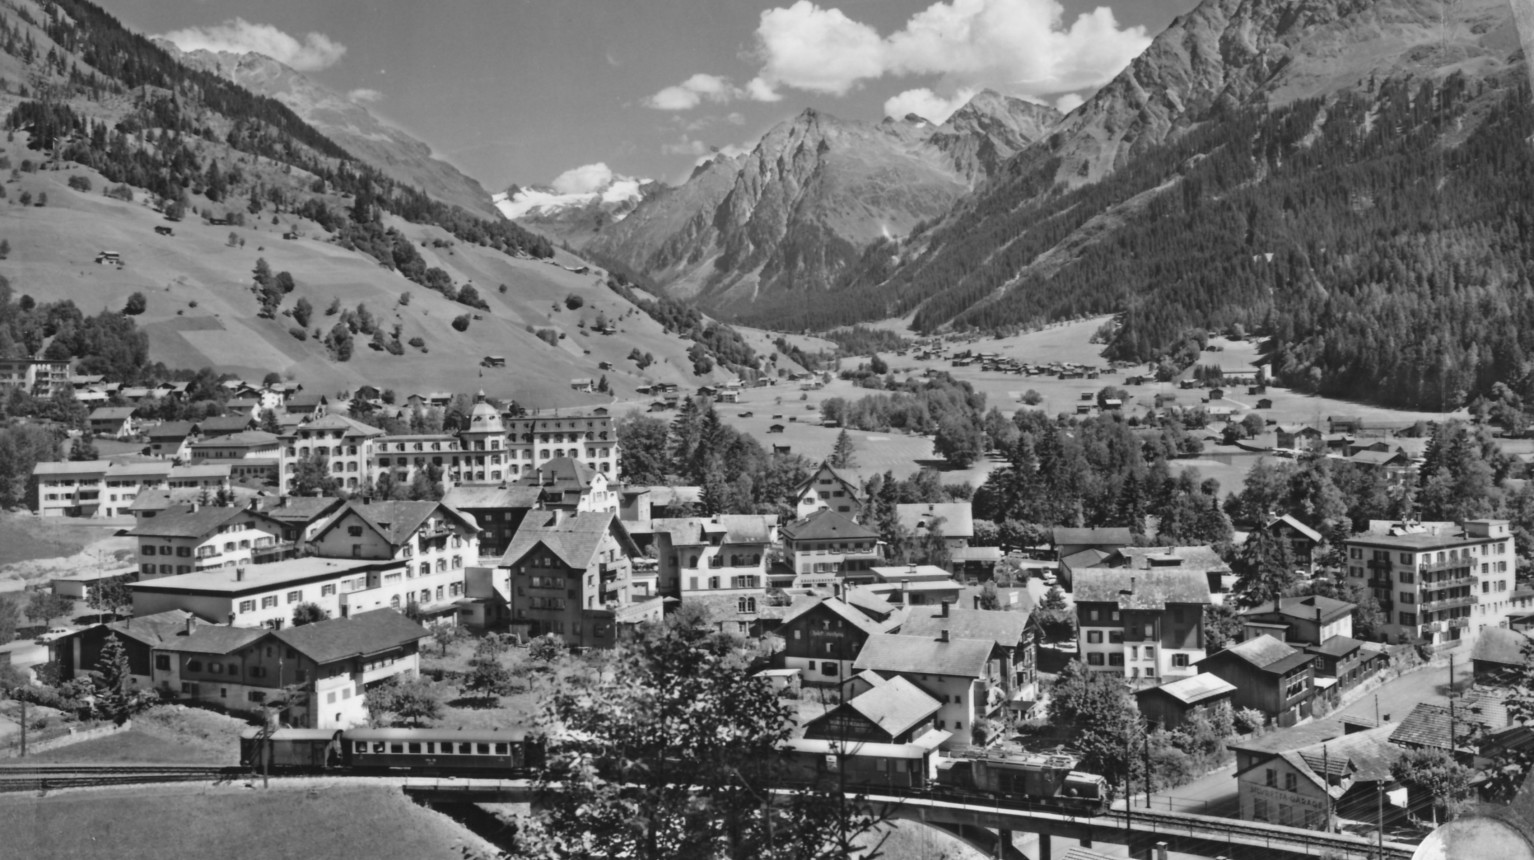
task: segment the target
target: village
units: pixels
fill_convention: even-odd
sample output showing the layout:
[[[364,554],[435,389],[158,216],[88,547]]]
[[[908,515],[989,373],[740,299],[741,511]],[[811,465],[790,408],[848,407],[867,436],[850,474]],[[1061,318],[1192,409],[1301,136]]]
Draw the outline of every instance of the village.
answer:
[[[791,515],[702,513],[702,487],[625,483],[618,417],[607,406],[531,413],[502,409],[480,393],[452,431],[393,435],[351,416],[356,409],[288,382],[227,382],[227,415],[195,421],[141,422],[141,406],[180,394],[175,383],[141,391],[70,375],[67,363],[9,362],[0,380],[42,397],[67,384],[91,407],[89,426],[101,456],[35,466],[39,520],[126,518],[131,557],[41,582],[44,632],[0,651],[13,669],[58,686],[88,677],[115,640],[126,652],[132,687],[166,701],[300,729],[341,730],[370,724],[369,692],[419,676],[432,664],[431,642],[492,635],[525,647],[544,640],[573,655],[620,648],[644,628],[685,610],[739,640],[764,682],[795,702],[801,720],[784,752],[885,786],[924,787],[955,757],[982,751],[1019,760],[1073,746],[1070,727],[1047,728],[1064,677],[1107,678],[1129,692],[1144,738],[1217,731],[1204,771],[1111,786],[1121,805],[1131,796],[1248,821],[1410,840],[1424,835],[1442,799],[1400,778],[1401,757],[1432,749],[1471,765],[1531,740],[1502,701],[1534,627],[1534,591],[1515,582],[1517,548],[1506,520],[1374,521],[1342,542],[1340,578],[1377,596],[1370,637],[1355,636],[1356,603],[1314,593],[1238,605],[1235,570],[1212,545],[1160,545],[1129,528],[1052,528],[1041,542],[1008,546],[965,499],[894,504],[899,533],[929,551],[922,562],[895,557],[862,480],[825,460],[791,491]],[[1422,449],[1359,439],[1360,422],[1333,418],[1326,427],[1273,424],[1241,439],[1288,458],[1333,457],[1380,469],[1391,483],[1410,479]],[[1259,527],[1283,547],[1302,581],[1320,576],[1325,537],[1299,517],[1284,513]],[[1093,381],[1107,371],[1078,364],[1034,365],[967,351],[917,356],[997,372]],[[683,394],[669,387],[646,392],[672,410],[687,399],[736,406],[743,388],[734,384]],[[442,486],[440,499],[371,498],[381,479],[405,487],[428,473]],[[454,393],[409,394],[398,410],[444,409]],[[794,392],[821,392],[833,378],[821,373],[785,381]],[[334,494],[298,492],[319,462]],[[25,752],[26,718],[7,741],[12,755]],[[1124,404],[1093,396],[1093,412],[1116,412]],[[1206,404],[1223,392],[1195,385]],[[1254,372],[1247,391],[1264,393]]]

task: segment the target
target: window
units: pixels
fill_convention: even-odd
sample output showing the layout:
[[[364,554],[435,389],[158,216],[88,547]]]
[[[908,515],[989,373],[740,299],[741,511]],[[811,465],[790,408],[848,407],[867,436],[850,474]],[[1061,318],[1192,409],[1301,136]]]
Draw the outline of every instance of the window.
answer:
[[[1189,655],[1185,653],[1177,653],[1172,656],[1172,665],[1177,668],[1187,668],[1190,664]]]
[[[834,676],[839,674],[839,665],[834,661],[827,660],[822,662],[822,674],[830,676]]]
[[[321,596],[332,596],[336,594],[337,588],[335,584],[329,584],[325,585],[322,585],[321,592]]]
[[[1103,633],[1099,630],[1092,630],[1087,632],[1087,640],[1089,644],[1101,644],[1103,640]]]
[[[248,702],[260,704],[265,702],[266,697],[266,693],[261,691],[249,691],[247,695]]]
[[[261,599],[261,607],[264,609],[277,607],[278,603],[278,598],[274,595],[266,596]]]
[[[290,604],[299,602],[302,598],[302,594],[301,590],[289,591],[286,597],[286,602]]]
[[[1100,666],[1104,665],[1104,655],[1099,652],[1092,652],[1087,655],[1087,661],[1089,665],[1096,666]]]
[[[1270,787],[1277,787],[1277,775],[1275,770],[1271,768],[1265,769],[1265,784]]]
[[[238,611],[241,613],[255,612],[256,604],[254,600],[244,600],[239,603]]]
[[[156,654],[154,658],[154,668],[159,671],[169,671],[171,667],[169,654]]]
[[[1287,773],[1285,776],[1285,790],[1292,792],[1297,791],[1297,776],[1293,773]]]
[[[1113,653],[1108,655],[1109,657],[1109,665],[1122,667],[1124,664],[1124,655],[1121,653]]]

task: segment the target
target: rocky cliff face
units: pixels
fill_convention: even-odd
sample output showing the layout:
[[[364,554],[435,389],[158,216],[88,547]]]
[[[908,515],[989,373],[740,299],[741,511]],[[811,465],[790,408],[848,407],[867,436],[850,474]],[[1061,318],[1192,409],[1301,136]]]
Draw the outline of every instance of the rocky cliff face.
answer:
[[[1504,64],[1518,47],[1506,0],[1461,0],[1450,5],[1433,0],[1207,0],[1161,33],[1144,53],[1098,93],[1059,124],[1045,146],[1036,148],[1012,166],[1019,173],[1051,155],[1060,159],[1056,180],[1072,185],[1095,181],[1222,107],[1235,107],[1261,101],[1273,106],[1367,84],[1370,78],[1462,70],[1481,73]]]
[[[744,303],[780,298],[786,294],[823,291],[877,239],[904,236],[922,222],[938,218],[1059,117],[1051,109],[986,92],[940,126],[915,116],[873,124],[849,121],[810,109],[769,131],[748,155],[707,161],[682,187],[649,198],[623,221],[601,231],[586,247],[650,276],[674,295],[697,298],[713,309],[728,312]]]
[[[262,54],[201,51],[183,52],[165,40],[155,40],[158,45],[185,64],[211,71],[256,93],[276,98],[309,124],[354,155],[397,180],[420,188],[432,197],[487,218],[499,217],[489,194],[479,183],[433,155],[429,145],[378,119],[366,107],[324,87],[282,63]]]

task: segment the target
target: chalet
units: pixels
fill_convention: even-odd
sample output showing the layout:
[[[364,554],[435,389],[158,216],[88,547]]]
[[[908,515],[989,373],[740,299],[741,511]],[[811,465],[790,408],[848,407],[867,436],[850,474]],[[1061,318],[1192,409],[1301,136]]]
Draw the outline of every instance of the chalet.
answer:
[[[832,510],[820,510],[803,519],[782,527],[785,548],[791,565],[797,575],[796,586],[829,585],[847,575],[870,570],[879,560],[879,533],[856,522],[845,514]]]
[[[570,381],[570,388],[575,391],[583,393],[595,393],[595,381],[590,378],[572,378]]]
[[[1473,673],[1476,683],[1498,687],[1510,685],[1510,681],[1519,677],[1526,664],[1526,653],[1534,650],[1534,635],[1527,631],[1488,626],[1483,630],[1475,643],[1472,658]]]
[[[864,503],[862,490],[854,478],[846,475],[823,460],[817,470],[791,492],[796,501],[796,517],[803,519],[818,511],[829,510],[840,513],[853,520],[860,519]]]
[[[1296,649],[1269,635],[1265,634],[1232,646],[1195,662],[1200,672],[1215,674],[1236,687],[1231,699],[1236,708],[1254,708],[1265,713],[1274,724],[1288,727],[1311,715],[1311,701],[1315,694],[1314,667],[1315,656]]]
[[[950,738],[941,745],[946,748],[973,744],[975,740],[975,721],[993,715],[1006,701],[999,689],[999,669],[991,661],[996,642],[991,639],[958,639],[941,629],[936,637],[875,633],[869,636],[852,667],[855,674],[848,689],[855,696],[882,683],[862,674],[871,672],[883,681],[901,677],[942,703],[936,717],[937,730],[952,732]]]
[[[861,784],[884,785],[894,788],[914,788],[926,786],[936,749],[951,738],[951,733],[935,727],[944,704],[903,676],[889,678],[873,673],[865,673],[868,689],[808,723],[802,735],[785,743],[787,752],[820,772],[838,771]]]
[[[785,668],[799,670],[804,684],[812,686],[839,686],[851,677],[853,664],[870,636],[883,632],[891,625],[876,619],[843,599],[815,596],[798,601],[790,608],[776,628],[775,633],[784,643],[779,658]]]
[[[932,536],[940,537],[947,549],[956,550],[968,547],[974,536],[972,505],[968,502],[952,502],[948,503],[931,503],[897,504],[895,513],[901,528],[914,539],[920,541]]]
[[[147,428],[143,432],[149,443],[148,453],[152,456],[180,462],[190,458],[190,446],[199,440],[201,431],[199,423],[194,421],[174,421]]]
[[[121,439],[135,435],[138,426],[134,407],[99,407],[91,412],[88,419],[92,434],[96,436]]]
[[[1323,536],[1290,514],[1269,519],[1264,528],[1276,538],[1287,543],[1297,566],[1305,571],[1308,576],[1314,576],[1316,555],[1324,542]]]
[[[1210,672],[1186,677],[1157,686],[1138,690],[1135,694],[1138,710],[1153,725],[1169,731],[1181,728],[1191,716],[1200,712],[1207,716],[1217,709],[1231,710],[1231,699],[1236,687]]]
[[[1037,643],[1040,632],[1029,611],[1009,611],[974,609],[944,603],[934,606],[913,606],[908,608],[896,631],[899,635],[938,638],[944,630],[951,639],[978,639],[994,641],[992,660],[997,664],[993,676],[999,678],[1003,694],[1024,716],[1037,698]]]
[[[267,562],[293,557],[296,553],[294,544],[281,541],[281,526],[254,510],[236,507],[193,505],[169,508],[151,518],[141,520],[126,534],[137,539],[139,580],[209,569]]]

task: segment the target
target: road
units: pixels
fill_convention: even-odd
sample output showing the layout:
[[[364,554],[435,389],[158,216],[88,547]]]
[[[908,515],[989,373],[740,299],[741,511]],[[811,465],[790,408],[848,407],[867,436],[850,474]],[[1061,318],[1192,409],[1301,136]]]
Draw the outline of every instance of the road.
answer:
[[[1446,664],[1421,666],[1362,695],[1355,701],[1324,719],[1336,719],[1344,715],[1374,718],[1377,696],[1380,716],[1390,722],[1400,722],[1419,701],[1447,705],[1449,669]],[[1239,809],[1233,763],[1190,783],[1152,796],[1152,808],[1214,815],[1235,815]],[[1467,642],[1454,650],[1456,689],[1464,690],[1471,676],[1470,648]],[[1144,796],[1142,791],[1136,798],[1137,805],[1143,808]]]

